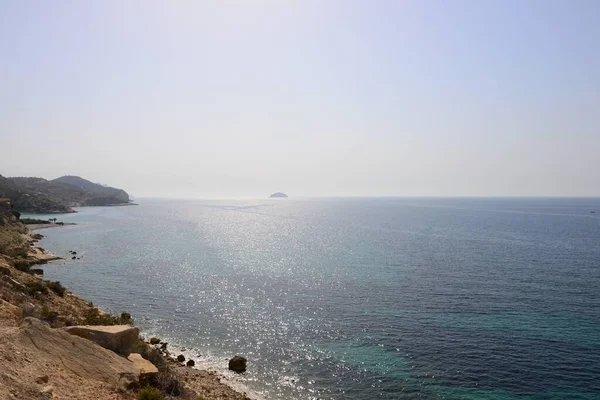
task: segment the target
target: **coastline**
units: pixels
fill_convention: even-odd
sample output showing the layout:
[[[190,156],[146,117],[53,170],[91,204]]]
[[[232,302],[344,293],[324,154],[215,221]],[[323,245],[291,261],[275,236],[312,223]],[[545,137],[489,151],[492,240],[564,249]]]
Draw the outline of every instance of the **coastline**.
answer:
[[[26,224],[25,226],[31,231],[50,228],[57,228],[66,226],[70,226],[77,225],[76,223],[64,223],[59,223],[39,224]]]
[[[51,281],[43,281],[38,274],[43,274],[43,270],[28,268],[31,266],[65,259],[34,245],[43,236],[32,231],[39,229],[66,226],[57,224],[43,224],[43,226],[28,227],[27,233],[22,233],[28,243],[29,247],[25,258],[28,264],[25,270],[21,271],[14,266],[11,257],[0,253],[0,274],[3,278],[0,282],[0,332],[17,332],[29,329],[23,326],[32,316],[44,322],[56,330],[61,330],[63,326],[78,325],[88,320],[90,313],[102,319],[116,318],[65,288],[60,295],[44,288],[45,293],[31,292],[31,296],[22,295],[28,293],[27,288],[42,284],[47,284]],[[168,369],[174,379],[185,388],[185,392],[193,397],[185,395],[182,399],[193,399],[198,398],[208,400],[226,399],[239,400],[260,400],[259,396],[216,371],[186,365],[177,361],[175,352],[161,351],[159,346],[150,344],[149,339],[140,335],[141,352],[150,354]],[[121,390],[116,393],[118,397],[101,395],[100,393],[115,391],[115,387],[99,389],[83,386],[76,389],[57,384],[51,389],[54,393],[53,398],[61,398],[61,393],[69,398],[89,398],[90,394],[99,399],[132,399],[136,396],[134,391],[125,392]],[[32,396],[31,387],[24,388],[25,383],[17,378],[17,386],[13,382],[6,387],[12,387],[10,395],[22,394],[26,398],[39,398]],[[5,361],[15,361],[5,350],[10,343],[0,342],[0,369],[5,368]],[[70,371],[64,371],[60,374],[49,374],[54,382],[71,381]],[[11,368],[15,376],[27,376],[21,367]],[[45,354],[30,354],[29,359],[34,359]],[[23,354],[31,353],[31,349],[25,348]],[[27,357],[22,366],[27,367]],[[5,383],[0,378],[0,387]],[[17,346],[14,351],[20,353]]]
[[[95,205],[91,204],[80,206],[75,206],[78,207],[118,207],[135,206],[139,206],[139,204],[137,203],[130,202],[128,203],[123,203],[107,204],[103,204]]]

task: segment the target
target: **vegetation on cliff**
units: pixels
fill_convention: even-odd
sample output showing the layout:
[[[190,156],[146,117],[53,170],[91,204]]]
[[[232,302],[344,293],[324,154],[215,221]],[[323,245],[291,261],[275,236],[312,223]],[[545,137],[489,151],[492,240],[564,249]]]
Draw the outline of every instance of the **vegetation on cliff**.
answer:
[[[27,228],[21,223],[13,213],[11,202],[7,199],[0,199],[0,253],[10,257],[23,257],[27,255],[30,246],[26,236],[27,232]]]

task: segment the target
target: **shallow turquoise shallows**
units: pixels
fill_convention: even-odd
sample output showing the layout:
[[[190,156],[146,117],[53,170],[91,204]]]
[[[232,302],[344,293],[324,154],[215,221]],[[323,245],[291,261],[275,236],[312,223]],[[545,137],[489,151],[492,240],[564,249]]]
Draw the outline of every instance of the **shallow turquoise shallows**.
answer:
[[[58,280],[93,303],[113,312],[130,311],[146,334],[163,338],[175,353],[181,351],[202,365],[224,370],[227,358],[239,353],[249,359],[248,373],[232,378],[268,399],[600,399],[600,199],[465,199],[368,198],[362,199],[212,200],[187,201],[140,199],[138,207],[96,207],[79,209],[79,213],[56,217],[79,225],[39,231],[47,236],[40,245],[66,258],[73,249],[82,258],[45,265],[46,279]]]

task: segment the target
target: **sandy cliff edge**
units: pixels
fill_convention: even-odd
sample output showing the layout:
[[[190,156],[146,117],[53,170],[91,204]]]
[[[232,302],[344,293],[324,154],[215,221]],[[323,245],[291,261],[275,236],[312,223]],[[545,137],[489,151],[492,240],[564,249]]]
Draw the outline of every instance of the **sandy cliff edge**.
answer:
[[[136,390],[123,391],[119,389],[117,375],[126,372],[131,363],[124,358],[85,339],[71,336],[55,328],[67,325],[84,324],[93,316],[103,316],[104,312],[71,292],[65,291],[62,296],[54,292],[57,287],[48,285],[41,277],[18,269],[14,266],[17,258],[0,253],[0,399],[113,399],[136,399]],[[250,400],[242,388],[232,389],[225,378],[212,371],[200,370],[183,366],[163,354],[163,359],[178,380],[185,386],[187,394],[177,397],[167,396],[166,399],[196,399],[215,400],[219,399]],[[33,265],[61,259],[33,245],[41,237],[29,231],[21,234],[29,246],[26,256],[20,254],[18,260],[22,270],[28,261]]]

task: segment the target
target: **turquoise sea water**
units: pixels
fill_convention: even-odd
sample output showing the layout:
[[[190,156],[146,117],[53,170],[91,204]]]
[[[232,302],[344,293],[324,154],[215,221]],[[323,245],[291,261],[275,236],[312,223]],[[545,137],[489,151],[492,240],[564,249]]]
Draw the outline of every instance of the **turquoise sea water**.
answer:
[[[162,337],[204,365],[224,368],[227,358],[240,353],[250,360],[248,372],[237,379],[267,399],[600,399],[600,199],[452,199],[372,198],[362,199],[213,200],[182,201],[141,199],[138,207],[97,207],[80,209],[79,213],[57,217],[66,222],[78,222],[77,226],[43,230],[42,246],[62,256],[75,249],[82,258],[46,265],[46,279],[57,280],[98,305],[113,312],[130,311],[147,334]]]

